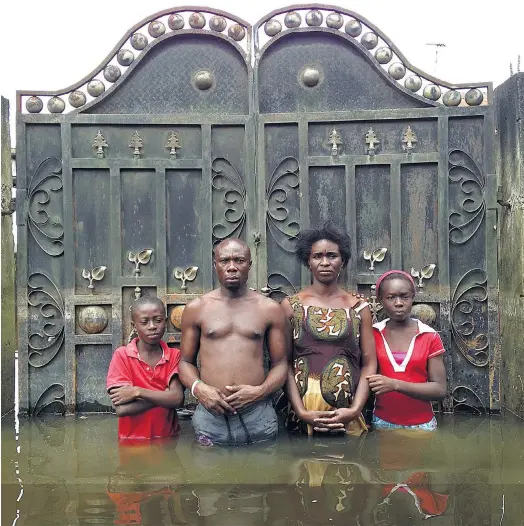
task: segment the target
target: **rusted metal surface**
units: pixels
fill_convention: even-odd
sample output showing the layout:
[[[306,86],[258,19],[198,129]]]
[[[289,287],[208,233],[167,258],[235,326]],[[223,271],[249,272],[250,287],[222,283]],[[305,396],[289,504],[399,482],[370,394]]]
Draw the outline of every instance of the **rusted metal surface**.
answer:
[[[369,21],[348,10],[315,5],[274,11],[253,26],[229,13],[206,9],[172,9],[150,16],[132,28],[94,71],[63,91],[18,91],[18,220],[20,265],[18,269],[22,408],[37,414],[50,410],[109,410],[109,401],[102,388],[111,351],[131,337],[129,305],[140,294],[156,294],[168,303],[167,341],[175,345],[180,339],[180,314],[186,302],[216,286],[212,265],[212,244],[232,235],[244,238],[252,250],[254,267],[249,285],[277,299],[308,284],[310,277],[293,256],[298,231],[331,220],[346,229],[352,238],[352,258],[343,278],[348,287],[370,296],[378,275],[392,267],[418,274],[417,302],[424,305],[445,343],[450,394],[444,408],[498,411],[498,374],[496,308],[496,254],[492,254],[491,205],[494,201],[492,88],[490,84],[451,84],[434,78],[411,65],[389,39]]]

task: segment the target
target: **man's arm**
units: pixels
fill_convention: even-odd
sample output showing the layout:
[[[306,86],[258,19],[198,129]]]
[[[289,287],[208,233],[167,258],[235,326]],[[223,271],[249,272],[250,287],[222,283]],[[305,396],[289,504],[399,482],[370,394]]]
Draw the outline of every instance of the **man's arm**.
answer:
[[[216,388],[206,384],[200,380],[200,374],[196,365],[196,360],[200,345],[201,331],[198,321],[200,312],[203,306],[200,298],[188,304],[184,310],[182,318],[181,358],[179,369],[180,380],[187,388],[191,389],[194,383],[198,380],[194,387],[193,392],[195,396],[204,407],[208,410],[218,414],[235,413],[235,409],[226,401],[226,395]]]

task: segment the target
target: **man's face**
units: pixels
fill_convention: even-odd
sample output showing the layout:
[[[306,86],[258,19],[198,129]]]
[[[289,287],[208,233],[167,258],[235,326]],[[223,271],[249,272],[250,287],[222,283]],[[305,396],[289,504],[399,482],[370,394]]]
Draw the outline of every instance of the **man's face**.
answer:
[[[235,242],[231,242],[220,246],[216,250],[214,264],[219,282],[226,288],[234,290],[243,287],[247,281],[251,264],[251,260],[249,250],[244,246]]]

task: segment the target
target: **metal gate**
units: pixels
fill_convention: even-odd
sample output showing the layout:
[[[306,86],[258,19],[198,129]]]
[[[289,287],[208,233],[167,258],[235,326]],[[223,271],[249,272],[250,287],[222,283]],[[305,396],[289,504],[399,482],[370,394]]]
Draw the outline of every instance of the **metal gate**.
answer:
[[[309,275],[294,258],[294,242],[299,230],[331,220],[347,229],[352,238],[352,257],[344,277],[347,286],[371,296],[377,315],[381,314],[371,285],[388,268],[402,268],[416,275],[418,312],[440,331],[448,350],[446,361],[450,390],[444,409],[499,410],[498,372],[500,359],[497,314],[496,194],[494,189],[492,84],[451,85],[417,70],[376,26],[351,11],[316,5],[272,12],[253,27],[229,13],[206,9],[162,11],[140,22],[125,35],[96,70],[71,87],[55,92],[17,92],[17,127],[18,316],[20,329],[20,409],[36,414],[52,411],[101,411],[111,406],[105,391],[105,376],[113,349],[130,337],[130,303],[141,294],[156,294],[168,303],[167,342],[179,342],[181,313],[188,300],[213,288],[212,244],[228,236],[242,236],[252,249],[254,264],[249,285],[275,298],[309,284]]]

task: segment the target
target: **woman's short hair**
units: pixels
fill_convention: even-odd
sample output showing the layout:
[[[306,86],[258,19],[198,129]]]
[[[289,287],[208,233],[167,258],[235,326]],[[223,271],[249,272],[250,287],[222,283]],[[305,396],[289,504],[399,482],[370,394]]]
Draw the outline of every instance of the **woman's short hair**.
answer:
[[[351,251],[351,241],[349,235],[337,228],[328,221],[321,228],[302,230],[298,236],[296,248],[296,256],[304,266],[308,266],[309,258],[313,244],[321,240],[327,240],[337,244],[342,258],[342,264],[344,268],[350,259]]]

